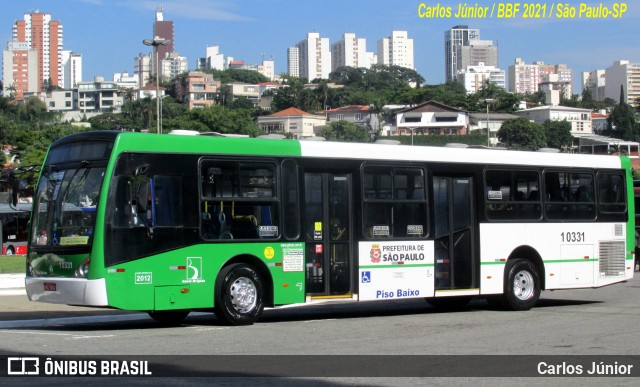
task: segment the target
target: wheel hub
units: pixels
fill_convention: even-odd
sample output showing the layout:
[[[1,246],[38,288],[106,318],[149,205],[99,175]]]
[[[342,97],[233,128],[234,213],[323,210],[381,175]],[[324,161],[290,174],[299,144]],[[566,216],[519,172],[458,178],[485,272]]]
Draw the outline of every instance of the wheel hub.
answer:
[[[534,292],[534,282],[532,274],[528,271],[522,270],[516,274],[514,278],[513,291],[515,296],[520,300],[525,301],[529,299],[533,296]]]
[[[252,310],[256,306],[257,298],[257,289],[254,283],[249,278],[243,277],[235,280],[230,289],[231,302],[236,310],[241,313],[246,313]]]

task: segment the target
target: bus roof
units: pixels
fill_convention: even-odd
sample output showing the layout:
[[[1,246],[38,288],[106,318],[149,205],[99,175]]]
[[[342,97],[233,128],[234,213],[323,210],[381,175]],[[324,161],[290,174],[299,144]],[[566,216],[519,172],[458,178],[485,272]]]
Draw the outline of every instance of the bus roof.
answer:
[[[623,167],[620,156],[594,155],[486,149],[374,144],[321,141],[306,141],[253,138],[239,138],[200,136],[161,135],[140,133],[122,132],[117,137],[114,149],[120,152],[127,151],[180,153],[204,153],[230,155],[249,155],[346,159],[379,160],[397,160],[415,162],[473,163],[492,165],[604,168],[618,169]]]

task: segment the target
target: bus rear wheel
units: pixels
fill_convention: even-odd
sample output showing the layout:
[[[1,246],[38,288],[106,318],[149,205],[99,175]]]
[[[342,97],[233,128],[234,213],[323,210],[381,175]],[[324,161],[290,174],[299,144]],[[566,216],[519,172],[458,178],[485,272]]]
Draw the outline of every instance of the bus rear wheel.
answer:
[[[503,298],[505,307],[518,311],[523,311],[531,309],[537,302],[540,296],[541,288],[539,276],[537,268],[531,261],[524,259],[516,259],[508,262],[505,268],[505,282],[504,286],[505,292]]]
[[[226,324],[231,325],[252,325],[260,316],[264,307],[264,287],[262,279],[256,270],[247,264],[239,263],[233,264],[221,270],[216,283],[214,298],[214,311],[217,317]]]
[[[14,255],[15,253],[14,247],[12,246],[8,246],[6,250],[5,255],[10,256]]]

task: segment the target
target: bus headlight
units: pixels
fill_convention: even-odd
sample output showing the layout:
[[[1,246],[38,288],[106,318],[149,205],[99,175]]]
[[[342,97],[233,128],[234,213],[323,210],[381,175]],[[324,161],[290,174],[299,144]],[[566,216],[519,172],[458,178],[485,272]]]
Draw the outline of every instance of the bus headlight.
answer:
[[[79,267],[75,270],[74,275],[77,278],[86,278],[88,277],[89,269],[90,258],[88,256]]]

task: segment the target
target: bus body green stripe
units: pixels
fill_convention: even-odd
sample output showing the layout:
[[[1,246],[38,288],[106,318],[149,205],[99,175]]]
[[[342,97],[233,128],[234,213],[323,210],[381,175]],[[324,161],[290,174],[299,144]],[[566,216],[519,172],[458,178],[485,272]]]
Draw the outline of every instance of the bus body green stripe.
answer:
[[[123,133],[118,136],[114,149],[114,155],[123,152],[132,152],[177,153],[211,154],[244,155],[275,156],[301,156],[300,145],[298,141],[290,140],[256,139],[249,141],[244,138],[174,135],[162,135],[131,133]],[[172,139],[167,142],[167,138]]]

